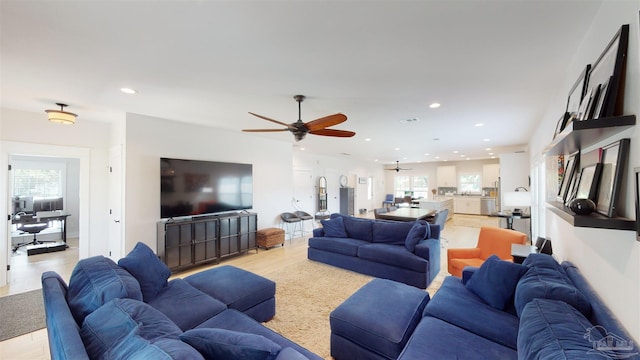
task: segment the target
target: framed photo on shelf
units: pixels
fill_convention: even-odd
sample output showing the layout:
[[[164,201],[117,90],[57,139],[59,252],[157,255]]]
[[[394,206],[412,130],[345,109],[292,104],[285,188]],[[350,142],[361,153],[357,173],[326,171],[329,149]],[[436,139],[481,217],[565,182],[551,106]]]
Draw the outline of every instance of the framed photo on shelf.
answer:
[[[598,99],[600,95],[601,84],[600,85],[599,83],[593,91],[592,96],[591,96],[587,105],[586,110],[584,116],[584,120],[589,119],[593,119],[594,117],[595,108],[597,105]]]
[[[608,83],[606,90],[603,94],[604,98],[599,114],[594,114],[595,118],[622,115],[623,98],[618,99],[619,89],[625,74],[623,72],[626,59],[629,30],[629,24],[622,25],[622,26],[590,69],[587,93],[594,94],[597,86]]]
[[[556,136],[565,129],[566,126],[569,119],[569,113],[565,112],[560,118],[557,123],[553,138],[555,139]]]
[[[587,89],[588,77],[591,66],[589,63],[584,70],[583,70],[574,84],[571,89],[568,96],[566,111],[569,115],[569,119],[575,118],[577,117],[579,108]]]
[[[589,91],[582,100],[576,118],[576,120],[586,120],[587,118],[587,111],[592,98],[592,91]]]
[[[605,82],[606,83],[601,84],[599,91],[599,96],[596,102],[592,116],[593,119],[597,119],[599,118],[601,113],[602,113],[602,109],[605,102],[607,91],[611,78],[610,79]]]
[[[622,139],[602,148],[601,162],[602,166],[599,189],[597,199],[597,206],[596,211],[608,217],[617,217],[617,205],[618,195],[621,188],[627,161],[630,143],[630,139]]]
[[[579,166],[579,152],[575,152],[567,157],[562,179],[560,185],[559,191],[557,195],[557,199],[559,202],[566,203],[570,188],[571,183],[574,181],[575,175]]]
[[[582,168],[576,187],[575,196],[576,199],[583,198],[587,198],[595,202],[598,199],[596,199],[599,181],[599,178],[602,167],[601,163],[595,163]]]

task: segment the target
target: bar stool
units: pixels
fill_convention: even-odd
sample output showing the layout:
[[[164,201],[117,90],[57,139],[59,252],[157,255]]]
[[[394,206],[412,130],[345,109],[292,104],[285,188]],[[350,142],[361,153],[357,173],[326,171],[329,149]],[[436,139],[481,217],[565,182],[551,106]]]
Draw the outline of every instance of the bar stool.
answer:
[[[290,243],[295,234],[298,223],[301,223],[301,219],[293,213],[289,212],[285,212],[280,214],[282,220],[281,227],[283,229],[289,233]],[[293,225],[293,231],[289,228]],[[301,234],[302,237],[302,230],[299,230]],[[285,230],[285,224],[287,228]]]
[[[303,235],[305,233],[304,228],[304,221],[309,220],[311,221],[312,230],[310,231],[313,231],[313,226],[314,228],[313,221],[313,216],[303,211],[295,211],[294,214],[301,219],[301,231]]]

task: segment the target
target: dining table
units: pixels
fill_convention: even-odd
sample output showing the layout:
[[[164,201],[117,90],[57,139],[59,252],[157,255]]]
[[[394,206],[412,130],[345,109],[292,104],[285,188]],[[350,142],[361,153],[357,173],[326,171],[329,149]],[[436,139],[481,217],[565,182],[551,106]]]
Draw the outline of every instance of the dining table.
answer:
[[[424,209],[418,208],[402,207],[395,210],[384,213],[377,214],[378,219],[401,221],[410,222],[408,221],[425,220],[434,216],[437,210]]]

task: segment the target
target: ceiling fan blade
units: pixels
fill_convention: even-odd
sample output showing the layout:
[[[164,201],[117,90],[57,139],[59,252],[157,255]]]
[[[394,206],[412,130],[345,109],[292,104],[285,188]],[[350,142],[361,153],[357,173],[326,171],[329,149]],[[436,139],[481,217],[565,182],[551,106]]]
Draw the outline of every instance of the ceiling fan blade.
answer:
[[[287,128],[285,129],[244,129],[241,131],[246,132],[274,132],[289,131],[289,129]]]
[[[342,130],[330,129],[319,129],[321,130],[310,131],[309,133],[316,135],[326,136],[341,137],[351,137],[355,135],[355,132]]]
[[[345,122],[347,119],[346,115],[339,113],[335,114],[324,117],[305,123],[305,125],[311,132],[322,129]]]
[[[250,112],[249,113],[249,114],[274,123],[285,126],[288,128],[292,127],[290,126],[292,125],[283,122],[266,117],[261,115]]]

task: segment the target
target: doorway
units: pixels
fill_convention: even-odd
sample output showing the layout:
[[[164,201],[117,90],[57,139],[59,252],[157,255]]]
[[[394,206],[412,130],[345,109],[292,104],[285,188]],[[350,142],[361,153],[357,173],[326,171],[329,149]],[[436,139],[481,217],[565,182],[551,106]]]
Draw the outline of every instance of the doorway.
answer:
[[[89,251],[89,209],[90,149],[50,145],[9,142],[1,142],[0,166],[8,170],[11,163],[16,159],[29,159],[33,158],[54,159],[69,159],[76,168],[72,181],[67,173],[67,179],[74,183],[72,187],[77,201],[77,211],[74,215],[77,230],[73,233],[77,236],[77,253],[75,259],[88,257]],[[12,191],[10,171],[6,171],[5,176],[0,177],[0,192],[6,195],[5,205],[1,209],[2,215],[7,221],[0,222],[0,232],[2,236],[1,240],[6,246],[0,246],[0,270],[0,288],[8,284],[9,266],[12,254],[11,239],[12,224],[10,217],[13,211],[13,206],[11,196]],[[36,273],[48,270],[49,268],[38,269]],[[47,267],[56,262],[46,264]],[[67,190],[67,196],[72,191]],[[40,282],[38,277],[38,288]],[[32,281],[25,278],[25,281]]]

